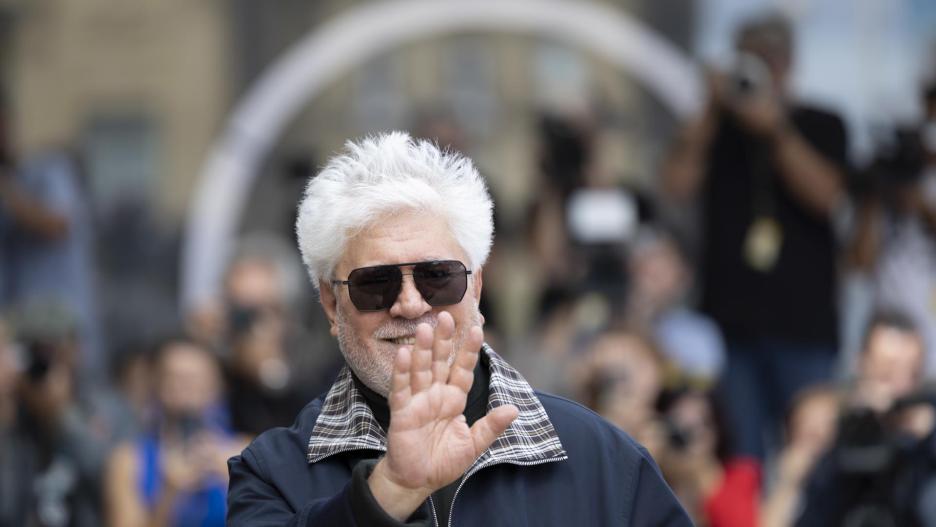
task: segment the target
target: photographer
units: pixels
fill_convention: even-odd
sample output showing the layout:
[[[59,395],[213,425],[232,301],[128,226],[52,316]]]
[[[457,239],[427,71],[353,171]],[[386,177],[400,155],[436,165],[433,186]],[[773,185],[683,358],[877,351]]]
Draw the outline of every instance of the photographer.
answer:
[[[933,425],[935,416],[933,402],[920,394],[923,358],[923,342],[913,323],[905,316],[894,312],[877,314],[869,324],[859,360],[857,377],[848,397],[833,446],[820,460],[810,476],[803,495],[805,503],[796,523],[800,527],[834,525],[912,526],[921,524],[919,505],[922,486],[934,473]]]
[[[270,428],[289,425],[311,398],[325,390],[337,367],[329,347],[323,347],[321,339],[309,335],[294,316],[287,293],[289,286],[282,267],[278,265],[271,249],[261,253],[262,246],[249,250],[243,249],[230,266],[225,278],[224,357],[225,382],[231,410],[231,425],[235,431],[255,436]]]
[[[666,432],[666,442],[657,459],[664,474],[684,508],[691,514],[696,524],[711,527],[752,527],[757,525],[757,509],[761,483],[760,465],[754,460],[742,458],[730,458],[721,406],[711,393],[684,386],[662,392],[657,404]]]
[[[793,34],[788,21],[776,15],[748,20],[736,34],[737,65],[732,74],[711,74],[710,99],[703,115],[686,127],[663,167],[663,182],[669,198],[680,205],[699,198],[704,212],[701,263],[702,309],[720,325],[726,341],[727,361],[721,390],[732,427],[736,454],[763,459],[766,451],[762,434],[765,429],[776,434],[782,411],[800,388],[830,378],[837,348],[836,279],[836,251],[832,217],[843,199],[847,137],[842,121],[829,112],[793,103],[787,86],[793,57]]]
[[[224,525],[227,478],[226,460],[246,446],[244,440],[230,433],[228,429],[220,366],[215,356],[205,348],[183,337],[168,339],[157,347],[152,366],[156,373],[156,402],[157,422],[153,429],[130,442],[119,445],[111,455],[105,481],[106,511],[109,525],[124,527],[149,526]]]
[[[928,346],[926,372],[933,372],[936,365],[936,314],[933,310],[933,299],[936,292],[936,80],[922,91],[926,118],[920,126],[897,130],[890,141],[883,146],[868,171],[870,188],[859,209],[857,232],[850,250],[850,264],[871,276],[877,307],[884,309],[898,309],[912,318]]]
[[[656,460],[664,447],[665,435],[655,408],[656,401],[663,387],[667,364],[656,343],[644,335],[623,329],[609,329],[596,336],[585,353],[572,370],[572,377],[576,379],[577,398],[597,413],[625,431],[649,451]]]
[[[67,310],[55,304],[32,304],[18,308],[12,317],[16,342],[13,346],[0,335],[1,391],[6,415],[0,425],[0,525],[37,525],[46,527],[99,526],[100,474],[106,455],[107,441],[99,426],[104,423],[80,401],[77,384],[77,354],[76,323]]]
[[[3,261],[0,265],[0,309],[32,303],[51,301],[65,305],[77,317],[81,355],[79,364],[82,377],[98,380],[103,376],[106,364],[98,315],[93,262],[93,224],[78,164],[72,156],[63,150],[51,149],[29,157],[15,167],[10,156],[0,154],[0,251]]]

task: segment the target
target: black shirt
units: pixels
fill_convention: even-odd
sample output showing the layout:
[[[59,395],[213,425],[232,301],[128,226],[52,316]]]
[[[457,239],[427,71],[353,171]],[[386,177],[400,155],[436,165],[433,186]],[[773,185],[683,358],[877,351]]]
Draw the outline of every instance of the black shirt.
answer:
[[[806,207],[793,194],[775,164],[770,147],[765,140],[752,135],[726,114],[710,147],[704,192],[704,245],[702,259],[702,309],[717,321],[728,339],[766,337],[794,342],[835,346],[837,341],[836,285],[836,246],[831,218]],[[837,116],[817,109],[797,107],[790,114],[792,124],[802,137],[826,159],[845,171],[847,140],[844,124]],[[767,271],[754,269],[745,259],[744,247],[749,228],[756,219],[766,215],[774,218],[782,230],[782,244],[775,265]]]
[[[232,430],[254,436],[258,435],[266,430],[280,426],[288,426],[295,418],[311,397],[296,386],[289,385],[280,389],[266,388],[258,381],[240,373],[233,368],[227,368],[226,382],[231,418]]]
[[[489,383],[490,377],[485,354],[481,352],[479,360],[474,370],[474,381],[467,397],[464,415],[469,426],[486,414],[489,391]],[[386,431],[390,422],[390,411],[386,398],[370,389],[353,374],[354,385],[361,393],[381,427]],[[461,478],[431,494],[432,501],[438,520],[438,525],[443,526],[448,524],[449,511]],[[355,513],[364,525],[386,525],[386,513],[382,510],[374,510],[374,506],[380,507],[373,498],[354,500],[359,506]],[[358,492],[370,492],[357,480],[353,485]],[[356,471],[355,477],[359,479],[370,474],[368,469],[366,472]],[[377,462],[371,462],[374,466]]]

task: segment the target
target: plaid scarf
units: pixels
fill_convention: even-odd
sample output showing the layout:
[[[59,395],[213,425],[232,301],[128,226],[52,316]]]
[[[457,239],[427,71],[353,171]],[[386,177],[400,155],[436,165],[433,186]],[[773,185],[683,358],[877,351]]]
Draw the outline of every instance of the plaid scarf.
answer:
[[[529,465],[568,459],[559,438],[542,405],[527,381],[487,345],[483,344],[482,349],[489,361],[490,373],[488,411],[505,404],[512,404],[519,409],[519,415],[465,473],[470,474],[485,466],[498,463]],[[308,444],[307,462],[314,463],[337,453],[358,450],[373,450],[386,452],[386,434],[373,415],[363,396],[355,386],[350,369],[345,365],[326,396]]]

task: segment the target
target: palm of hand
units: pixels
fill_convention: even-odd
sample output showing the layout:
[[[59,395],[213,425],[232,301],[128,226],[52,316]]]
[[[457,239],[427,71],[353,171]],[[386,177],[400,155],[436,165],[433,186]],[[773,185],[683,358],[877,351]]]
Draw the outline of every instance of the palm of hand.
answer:
[[[517,415],[516,407],[506,406],[495,409],[469,427],[463,415],[483,337],[480,327],[472,328],[462,350],[456,352],[453,362],[449,364],[454,344],[454,321],[448,313],[442,312],[435,332],[426,324],[419,327],[413,349],[401,348],[395,363],[391,392],[388,398],[392,419],[388,432],[388,451],[384,459],[389,473],[396,484],[409,489],[419,489],[430,494],[460,477]]]
[[[472,434],[462,413],[465,406],[466,394],[456,387],[434,384],[429,389],[414,396],[408,404],[393,415],[388,436],[388,451],[387,458],[391,468],[401,479],[400,483],[412,488],[436,489],[446,485],[458,478],[474,461],[480,453],[472,438]]]

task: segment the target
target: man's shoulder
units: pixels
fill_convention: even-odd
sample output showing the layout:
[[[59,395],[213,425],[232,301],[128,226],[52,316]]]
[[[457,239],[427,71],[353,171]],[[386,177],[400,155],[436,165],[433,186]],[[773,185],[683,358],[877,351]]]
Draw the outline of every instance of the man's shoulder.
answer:
[[[595,454],[611,451],[626,457],[639,457],[650,458],[646,450],[622,430],[588,408],[581,404],[563,397],[536,390],[535,393],[541,402],[565,449],[570,451],[589,452]]]

